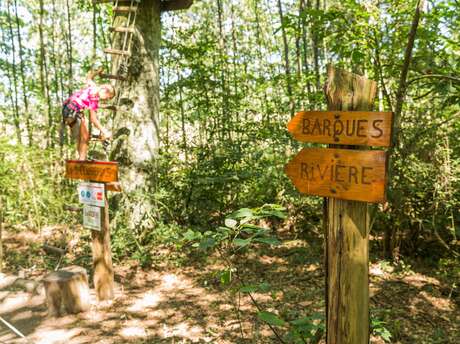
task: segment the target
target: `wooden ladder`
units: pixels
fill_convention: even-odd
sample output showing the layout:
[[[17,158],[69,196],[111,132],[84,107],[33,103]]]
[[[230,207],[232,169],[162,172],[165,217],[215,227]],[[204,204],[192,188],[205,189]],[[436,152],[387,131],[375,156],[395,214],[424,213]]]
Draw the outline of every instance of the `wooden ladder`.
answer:
[[[137,16],[138,7],[141,0],[92,0],[93,4],[113,3],[113,10],[115,15],[121,13],[127,15],[127,20],[124,26],[115,27],[115,16],[113,17],[111,26],[109,29],[112,33],[122,35],[122,42],[121,49],[116,49],[112,47],[104,49],[104,53],[119,56],[119,66],[116,74],[105,73],[101,74],[101,78],[113,80],[112,84],[114,87],[117,95],[111,104],[105,104],[100,106],[101,108],[116,112],[120,104],[120,97],[123,84],[127,79],[129,58],[131,57],[132,42],[135,31],[135,27]],[[118,41],[114,39],[113,42]]]

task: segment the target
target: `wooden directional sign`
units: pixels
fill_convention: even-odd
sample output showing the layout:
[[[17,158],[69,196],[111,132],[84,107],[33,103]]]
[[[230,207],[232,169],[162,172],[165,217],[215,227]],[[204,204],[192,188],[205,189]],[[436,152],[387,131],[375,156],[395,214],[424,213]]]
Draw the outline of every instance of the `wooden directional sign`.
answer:
[[[332,144],[377,146],[390,147],[392,122],[393,114],[389,112],[344,111],[309,111],[307,112],[299,112],[288,124],[288,130],[297,140],[305,142]]]
[[[386,170],[387,156],[385,151],[368,151],[320,148],[304,148],[295,158],[286,165],[285,172],[299,191],[306,194],[350,200],[354,200],[375,203],[383,203],[386,199]]]
[[[90,161],[68,160],[66,163],[66,178],[75,179],[85,180],[89,180],[95,182],[105,182],[103,183],[118,182],[118,163],[114,162]]]

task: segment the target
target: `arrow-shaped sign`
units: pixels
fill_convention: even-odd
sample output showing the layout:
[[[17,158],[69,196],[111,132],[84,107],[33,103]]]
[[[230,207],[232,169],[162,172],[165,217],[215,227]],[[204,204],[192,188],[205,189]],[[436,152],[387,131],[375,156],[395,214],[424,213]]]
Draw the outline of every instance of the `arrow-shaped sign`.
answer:
[[[318,148],[304,148],[297,156],[286,165],[285,172],[300,192],[306,194],[350,200],[354,200],[375,203],[385,203],[387,153],[383,151],[370,151]]]
[[[391,136],[392,120],[393,114],[389,112],[342,111],[310,111],[306,112],[300,112],[295,115],[287,125],[289,131],[297,140],[305,142],[332,144],[377,146],[390,147]]]

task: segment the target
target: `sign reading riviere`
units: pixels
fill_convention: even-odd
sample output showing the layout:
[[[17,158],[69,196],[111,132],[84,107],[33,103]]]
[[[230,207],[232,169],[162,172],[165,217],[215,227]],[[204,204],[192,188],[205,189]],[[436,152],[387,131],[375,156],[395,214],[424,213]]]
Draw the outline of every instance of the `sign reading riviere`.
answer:
[[[354,200],[375,203],[383,203],[386,199],[386,172],[387,154],[383,151],[367,151],[340,149],[314,148],[304,148],[297,156],[286,165],[285,171],[296,187],[302,193],[326,197],[331,197],[348,200]]]
[[[307,111],[297,113],[287,125],[289,131],[297,141],[330,144],[362,145],[390,147],[391,135],[391,127],[393,114],[389,112],[344,111]]]
[[[71,179],[90,180],[96,182],[104,182],[102,183],[117,182],[118,180],[118,163],[114,162],[85,161],[71,160],[67,160],[66,163],[66,177]]]

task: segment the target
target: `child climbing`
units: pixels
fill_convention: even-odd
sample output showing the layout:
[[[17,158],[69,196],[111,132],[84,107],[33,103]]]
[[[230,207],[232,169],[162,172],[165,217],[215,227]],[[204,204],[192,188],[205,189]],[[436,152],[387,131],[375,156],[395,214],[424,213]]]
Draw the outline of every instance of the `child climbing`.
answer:
[[[101,126],[97,115],[97,111],[99,107],[99,100],[105,100],[112,99],[115,95],[115,88],[110,84],[103,84],[98,86],[93,80],[95,76],[102,73],[102,69],[89,72],[87,76],[86,87],[74,93],[64,102],[62,110],[63,124],[69,126],[71,131],[71,135],[76,141],[78,156],[79,160],[87,160],[88,145],[90,137],[88,128],[83,111],[89,109],[89,120],[100,132],[100,140],[106,140],[110,138],[110,133]]]

